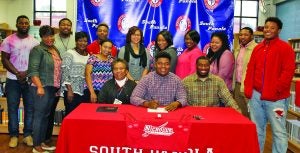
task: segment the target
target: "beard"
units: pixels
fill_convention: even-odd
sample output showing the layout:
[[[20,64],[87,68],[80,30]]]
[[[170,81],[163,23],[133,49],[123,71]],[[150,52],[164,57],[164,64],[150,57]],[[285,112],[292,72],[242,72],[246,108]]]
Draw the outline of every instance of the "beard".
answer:
[[[197,72],[198,77],[200,78],[204,78],[208,77],[209,72],[205,73],[203,73]]]
[[[73,33],[70,31],[66,32],[62,31],[64,32],[60,32],[60,36],[61,35],[64,37],[68,37]]]
[[[28,28],[24,30],[20,28],[17,29],[17,30],[19,34],[23,35],[27,35],[29,31],[29,28]]]

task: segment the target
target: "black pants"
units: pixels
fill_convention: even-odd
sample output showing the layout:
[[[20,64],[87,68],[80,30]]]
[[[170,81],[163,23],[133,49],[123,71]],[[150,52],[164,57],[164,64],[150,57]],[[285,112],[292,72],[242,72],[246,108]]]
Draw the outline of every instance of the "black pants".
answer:
[[[46,136],[45,140],[50,140],[52,136],[54,124],[54,118],[55,112],[58,102],[60,98],[58,95],[57,98],[56,96],[53,104],[54,105],[52,105],[49,117],[49,120],[47,128]]]
[[[84,95],[80,96],[79,94],[74,93],[74,96],[72,102],[69,102],[67,98],[67,91],[64,91],[64,98],[65,112],[65,116],[66,116],[78,106],[83,102],[84,102],[84,99],[86,99]]]

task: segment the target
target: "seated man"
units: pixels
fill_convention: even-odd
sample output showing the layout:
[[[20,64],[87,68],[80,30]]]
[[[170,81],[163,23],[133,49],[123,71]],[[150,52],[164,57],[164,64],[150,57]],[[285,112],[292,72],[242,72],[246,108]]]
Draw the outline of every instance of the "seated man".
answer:
[[[186,101],[186,92],[182,83],[181,82],[179,77],[174,74],[170,72],[170,64],[171,56],[166,52],[159,52],[155,57],[155,71],[151,72],[140,80],[140,81],[134,90],[131,96],[131,103],[135,105],[140,105],[149,108],[155,109],[160,106],[167,106],[164,108],[168,111],[172,111],[179,107],[185,106],[187,102]]]
[[[109,80],[105,83],[97,96],[100,103],[117,104],[130,104],[130,97],[134,88],[135,88],[136,84],[135,82],[131,80],[126,77],[128,72],[128,65],[126,61],[122,59],[117,59],[112,62],[112,66],[113,78]]]
[[[229,106],[240,111],[236,103],[222,78],[212,74],[209,74],[210,68],[210,63],[208,58],[204,56],[200,56],[196,61],[196,73],[190,75],[183,79],[183,83],[186,89],[187,93],[188,100],[188,104],[194,106],[219,106],[219,99],[221,98],[223,99],[226,106]]]

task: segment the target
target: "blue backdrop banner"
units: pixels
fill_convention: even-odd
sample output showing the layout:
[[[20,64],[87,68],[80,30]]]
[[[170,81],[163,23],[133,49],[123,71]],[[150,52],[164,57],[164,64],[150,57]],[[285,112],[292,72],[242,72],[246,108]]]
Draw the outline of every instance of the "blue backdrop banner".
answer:
[[[174,45],[177,49],[179,55],[185,49],[184,40],[184,34],[189,30],[196,30],[200,33],[201,39],[201,43],[199,43],[199,47],[206,53],[211,34],[215,31],[225,31],[228,35],[232,47],[233,33],[234,1],[235,0],[77,0],[77,27],[76,31],[84,31],[88,33],[90,37],[90,42],[97,39],[96,33],[98,24],[103,22],[108,24],[110,28],[109,37],[119,49],[121,47],[125,44],[126,34],[128,30],[131,26],[137,26],[144,32],[144,43],[151,52],[154,46],[154,42],[158,33],[162,30],[167,29],[172,33],[173,37]]]

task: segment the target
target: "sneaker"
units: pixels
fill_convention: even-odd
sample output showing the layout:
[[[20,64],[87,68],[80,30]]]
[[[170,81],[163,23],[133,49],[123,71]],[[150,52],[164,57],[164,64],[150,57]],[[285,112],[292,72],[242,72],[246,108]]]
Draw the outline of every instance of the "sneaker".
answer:
[[[23,143],[24,143],[28,146],[33,146],[33,140],[31,136],[28,136],[23,139]]]
[[[41,147],[33,147],[33,148],[32,152],[35,153],[50,153],[48,151],[44,151]]]
[[[41,146],[43,150],[52,151],[53,151],[57,148],[54,146],[49,146],[44,143],[42,143]]]
[[[14,137],[11,137],[9,143],[9,147],[13,148],[17,147],[18,143],[18,138],[16,136],[12,136]]]

